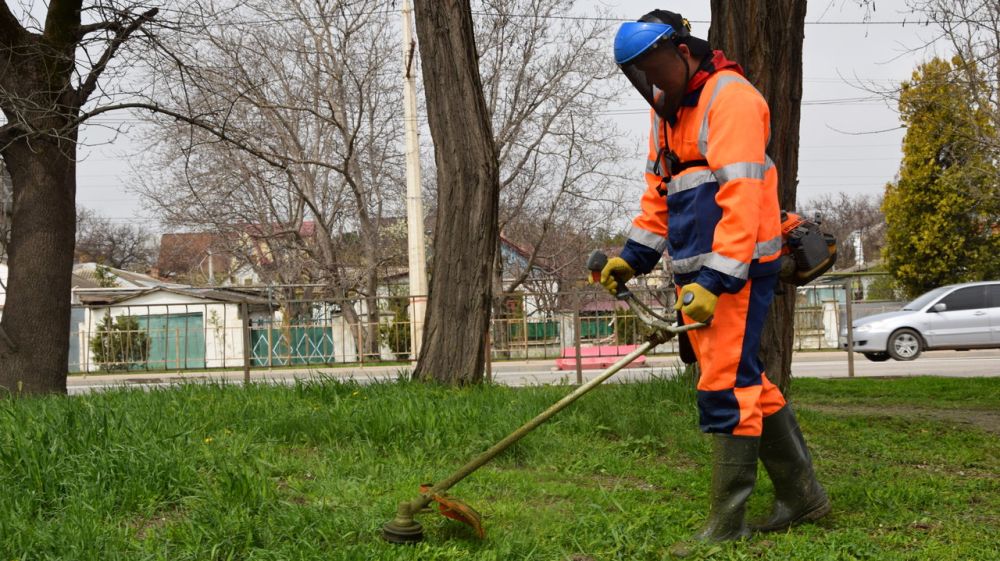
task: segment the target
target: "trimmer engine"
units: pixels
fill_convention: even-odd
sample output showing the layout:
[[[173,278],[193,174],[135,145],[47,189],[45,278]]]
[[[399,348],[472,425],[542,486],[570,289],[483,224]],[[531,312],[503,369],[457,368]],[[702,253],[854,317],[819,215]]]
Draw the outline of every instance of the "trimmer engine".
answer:
[[[837,255],[836,241],[834,236],[821,232],[819,220],[811,220],[790,212],[781,211],[783,244],[781,262],[781,279],[785,282],[799,286],[805,285],[821,275],[832,267],[836,261]]]

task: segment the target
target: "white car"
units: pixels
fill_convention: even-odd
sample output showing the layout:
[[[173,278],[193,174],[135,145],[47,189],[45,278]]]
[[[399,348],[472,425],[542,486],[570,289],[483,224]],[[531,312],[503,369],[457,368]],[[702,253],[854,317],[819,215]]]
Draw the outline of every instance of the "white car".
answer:
[[[950,285],[934,289],[918,297],[898,311],[878,314],[861,318],[853,322],[853,351],[862,353],[871,361],[884,361],[890,358],[904,361],[916,359],[923,350],[949,349],[960,350],[983,348],[1000,348],[1000,280]],[[847,351],[846,330],[841,333],[841,347]]]

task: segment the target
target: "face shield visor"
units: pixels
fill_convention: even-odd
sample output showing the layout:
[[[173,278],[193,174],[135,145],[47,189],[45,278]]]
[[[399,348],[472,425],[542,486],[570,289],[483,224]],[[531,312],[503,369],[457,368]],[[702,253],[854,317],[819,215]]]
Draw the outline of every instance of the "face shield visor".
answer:
[[[662,48],[659,44],[664,40],[672,38],[675,34],[674,28],[668,24],[649,22],[628,22],[621,25],[615,38],[614,49],[616,63],[631,83],[662,119],[672,119],[676,113],[679,103],[679,98],[675,103],[671,103],[666,94],[653,83],[644,71],[640,70],[636,63],[650,54],[651,49]]]

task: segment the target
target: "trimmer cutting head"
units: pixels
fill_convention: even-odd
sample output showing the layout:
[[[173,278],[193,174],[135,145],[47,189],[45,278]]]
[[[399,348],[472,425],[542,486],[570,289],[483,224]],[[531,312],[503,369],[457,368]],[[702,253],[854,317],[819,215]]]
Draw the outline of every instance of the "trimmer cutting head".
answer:
[[[459,499],[443,494],[428,494],[433,486],[432,484],[421,484],[420,489],[422,503],[426,504],[433,501],[438,503],[438,511],[444,516],[470,526],[479,538],[485,538],[485,533],[482,524],[482,517],[476,510]],[[423,537],[422,526],[413,519],[413,503],[401,503],[395,518],[383,525],[382,537],[388,542],[398,544],[411,544],[421,541]],[[422,509],[418,512],[429,512],[429,509]]]
[[[383,539],[391,543],[398,544],[411,544],[419,542],[423,539],[423,530],[421,525],[410,516],[408,520],[397,515],[397,517],[383,525],[382,534]]]

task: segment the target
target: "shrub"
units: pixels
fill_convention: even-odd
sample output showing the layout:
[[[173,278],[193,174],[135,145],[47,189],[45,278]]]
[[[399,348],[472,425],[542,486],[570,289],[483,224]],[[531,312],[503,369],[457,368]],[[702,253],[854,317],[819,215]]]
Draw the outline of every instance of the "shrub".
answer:
[[[101,322],[95,335],[90,341],[90,348],[97,363],[103,371],[122,371],[134,369],[141,367],[148,361],[150,342],[147,334],[139,328],[139,322],[135,317],[122,315],[112,320],[111,315],[105,315]]]

